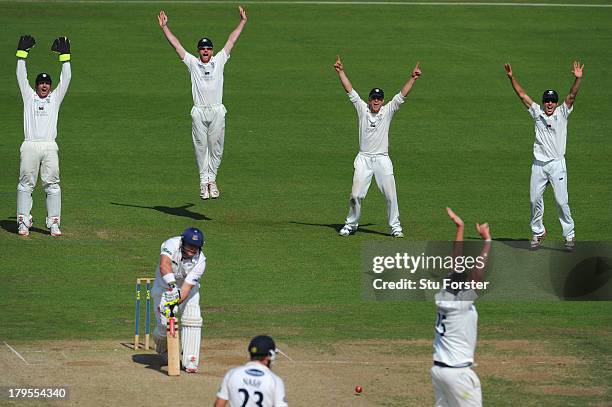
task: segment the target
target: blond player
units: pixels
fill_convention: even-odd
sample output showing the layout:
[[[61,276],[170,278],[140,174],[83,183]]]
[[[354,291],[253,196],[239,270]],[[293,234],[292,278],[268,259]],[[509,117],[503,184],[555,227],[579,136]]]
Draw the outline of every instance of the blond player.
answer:
[[[543,195],[548,183],[553,187],[554,195],[558,210],[558,215],[562,228],[566,247],[571,250],[575,245],[574,221],[571,215],[567,189],[568,178],[565,158],[568,118],[573,109],[573,105],[580,87],[584,66],[574,60],[572,71],[575,79],[562,105],[558,104],[558,93],[551,89],[544,92],[542,99],[543,108],[532,100],[526,93],[515,78],[510,64],[505,64],[505,70],[514,90],[535,121],[535,137],[533,149],[534,158],[531,169],[530,192],[532,241],[531,239],[531,249],[538,249],[547,233],[543,223],[544,204]]]
[[[274,340],[268,336],[257,336],[252,339],[248,347],[248,351],[251,361],[242,366],[231,369],[225,375],[217,395],[214,406],[219,407],[234,407],[288,407],[284,384],[282,379],[271,371],[271,364],[275,359],[277,351]]]
[[[220,194],[216,180],[218,169],[221,163],[224,145],[226,109],[222,102],[225,63],[229,60],[231,51],[239,37],[247,21],[247,15],[243,8],[239,6],[240,21],[238,25],[229,36],[222,50],[213,56],[213,42],[208,38],[201,38],[197,45],[198,51],[198,58],[186,51],[167,26],[168,20],[167,16],[163,10],[158,14],[158,22],[163,31],[166,38],[190,72],[192,87],[193,107],[191,111],[192,123],[192,137],[200,179],[200,195],[201,199],[218,198]]]
[[[399,212],[393,166],[388,154],[389,141],[388,136],[389,127],[394,114],[398,111],[414,84],[421,74],[420,63],[415,65],[410,78],[397,95],[388,103],[384,106],[384,91],[376,87],[370,91],[367,103],[363,101],[354,89],[345,72],[339,56],[338,55],[334,67],[341,82],[357,112],[359,127],[359,152],[354,161],[354,172],[352,189],[349,204],[349,210],[344,226],[338,233],[342,236],[349,236],[357,231],[361,210],[361,203],[367,193],[373,175],[379,188],[385,197],[387,204],[388,223],[391,229],[391,235],[398,238],[404,237],[399,217]]]
[[[436,407],[455,407],[482,406],[482,398],[480,382],[477,375],[472,369],[477,337],[477,328],[478,314],[474,305],[477,296],[474,290],[459,291],[442,289],[435,296],[435,301],[437,308],[437,316],[435,330],[433,365],[431,372]],[[484,269],[477,269],[468,273],[451,273],[450,278],[456,281],[482,281]],[[476,228],[485,243],[480,256],[487,258],[490,247],[491,237],[488,224],[476,224]],[[463,241],[464,222],[448,207],[447,212],[457,227],[456,242]]]
[[[52,79],[48,73],[40,73],[36,78],[34,90],[30,87],[27,77],[26,60],[30,50],[35,44],[35,39],[28,34],[20,38],[16,55],[18,58],[16,74],[23,101],[24,113],[24,132],[25,138],[20,149],[20,172],[17,190],[17,213],[18,235],[28,236],[33,222],[31,214],[33,190],[36,184],[39,172],[43,188],[46,194],[46,206],[47,210],[46,225],[49,229],[51,236],[61,236],[60,226],[61,212],[61,191],[60,187],[58,146],[56,142],[58,115],[60,107],[69,85],[71,77],[70,52],[70,43],[67,37],[59,37],[52,43],[51,50],[59,54],[59,60],[62,64],[59,85],[52,91]]]
[[[166,331],[169,315],[180,314],[180,318],[182,354],[182,366],[189,374],[198,372],[201,336],[202,320],[200,307],[199,282],[205,271],[206,259],[202,251],[205,236],[198,228],[188,228],[179,236],[173,237],[163,242],[161,246],[161,253],[152,292],[156,321],[156,326],[153,332],[153,337],[156,344],[156,349],[162,358],[163,363],[167,362],[167,350]]]

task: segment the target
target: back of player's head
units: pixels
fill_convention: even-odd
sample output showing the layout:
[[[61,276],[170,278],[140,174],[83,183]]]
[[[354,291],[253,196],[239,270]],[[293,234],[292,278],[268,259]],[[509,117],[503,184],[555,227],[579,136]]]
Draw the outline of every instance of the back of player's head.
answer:
[[[47,73],[41,73],[36,76],[35,84],[37,85],[41,83],[47,83],[51,85],[52,84],[52,80],[49,74]]]
[[[554,90],[553,89],[549,89],[544,92],[542,98],[542,103],[551,102],[558,103],[558,99],[559,99],[558,93]]]
[[[270,357],[270,360],[274,360],[276,355],[276,346],[274,341],[270,336],[261,335],[253,338],[249,343],[248,350],[251,360],[262,360],[267,357]]]
[[[187,244],[195,247],[202,248],[204,241],[204,237],[203,232],[196,228],[187,228],[181,235],[183,245]]]

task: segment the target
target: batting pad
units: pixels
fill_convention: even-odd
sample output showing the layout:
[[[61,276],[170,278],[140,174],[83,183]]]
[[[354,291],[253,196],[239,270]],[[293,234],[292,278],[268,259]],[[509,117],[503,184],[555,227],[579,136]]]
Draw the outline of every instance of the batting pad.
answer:
[[[181,319],[181,333],[182,355],[182,363],[185,368],[193,366],[197,369],[199,362],[201,335],[202,319],[200,313],[199,303],[189,303],[183,312]],[[191,361],[192,357],[194,357],[196,361]]]

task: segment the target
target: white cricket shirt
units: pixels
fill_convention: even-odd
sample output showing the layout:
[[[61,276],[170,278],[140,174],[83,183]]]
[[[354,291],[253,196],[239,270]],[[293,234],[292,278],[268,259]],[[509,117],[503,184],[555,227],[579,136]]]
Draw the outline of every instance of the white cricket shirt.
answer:
[[[249,362],[242,366],[229,370],[226,374],[217,395],[220,399],[228,400],[231,407],[255,407],[259,406],[268,407],[284,407],[288,406],[286,398],[284,384],[281,378],[275,374],[266,366],[258,362]]]
[[[224,73],[224,66],[230,57],[223,48],[219,53],[215,54],[208,63],[204,63],[198,58],[186,52],[183,61],[187,67],[190,73],[192,85],[193,106],[200,106],[207,107],[222,104]]]
[[[178,287],[182,286],[183,282],[193,285],[197,283],[204,273],[205,269],[206,258],[201,251],[190,259],[183,259],[181,248],[181,237],[177,236],[164,241],[161,246],[161,255],[169,257],[172,264],[172,273],[174,274]],[[161,278],[161,275],[158,264],[156,272],[156,276],[162,287],[167,288],[168,286],[165,281]]]
[[[437,318],[436,322],[433,360],[452,366],[460,366],[473,363],[477,337],[477,327],[478,315],[473,301],[478,297],[473,290],[461,291],[456,296],[444,290],[440,290],[435,296],[435,301],[437,308]]]
[[[404,102],[404,97],[399,93],[388,103],[381,107],[378,113],[374,113],[370,112],[367,103],[361,99],[357,92],[353,89],[348,95],[349,99],[354,105],[358,115],[360,152],[368,154],[388,154],[388,145],[389,147],[388,135],[390,124],[394,114]]]
[[[18,58],[16,74],[23,101],[24,111],[24,141],[47,141],[54,142],[57,136],[57,126],[59,109],[68,88],[71,78],[71,67],[70,62],[66,62],[62,63],[60,80],[56,88],[45,98],[40,98],[35,91],[30,87],[27,77],[26,61]]]
[[[564,157],[566,149],[567,129],[568,116],[572,112],[573,108],[568,108],[565,102],[558,106],[550,117],[546,115],[540,105],[534,102],[528,110],[535,122],[535,139],[533,149],[535,159],[545,162],[562,159]]]

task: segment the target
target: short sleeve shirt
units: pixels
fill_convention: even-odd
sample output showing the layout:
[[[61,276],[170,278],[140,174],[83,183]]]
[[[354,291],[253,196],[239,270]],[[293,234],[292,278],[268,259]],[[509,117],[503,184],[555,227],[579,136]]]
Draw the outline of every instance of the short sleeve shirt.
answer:
[[[206,260],[204,255],[201,251],[190,259],[183,259],[181,247],[181,237],[177,236],[164,241],[161,246],[161,255],[170,258],[172,265],[172,271],[179,287],[185,282],[191,285],[196,285],[204,273]],[[159,265],[158,267],[157,273],[159,276]],[[167,283],[163,282],[163,286]]]
[[[573,109],[568,107],[565,102],[557,107],[551,116],[546,115],[540,105],[533,102],[529,109],[530,114],[534,120],[535,124],[535,137],[533,149],[533,153],[536,160],[545,162],[562,159],[565,156],[567,135],[567,126],[568,118]]]
[[[190,73],[192,85],[192,94],[194,106],[203,106],[207,107],[222,104],[223,93],[224,67],[230,57],[223,48],[219,53],[215,54],[208,63],[204,63],[198,58],[186,52],[183,61],[187,67]]]
[[[381,107],[378,113],[374,113],[370,112],[367,103],[361,99],[358,93],[354,89],[348,93],[349,100],[353,103],[358,115],[360,152],[371,154],[388,154],[389,141],[388,136],[391,120],[396,112],[404,102],[404,97],[399,93],[388,103]]]
[[[255,407],[259,406],[264,407],[288,407],[286,398],[284,384],[281,378],[272,372],[269,368],[258,362],[250,362],[242,366],[229,370],[226,374],[217,395],[220,399],[228,400],[231,407]]]

